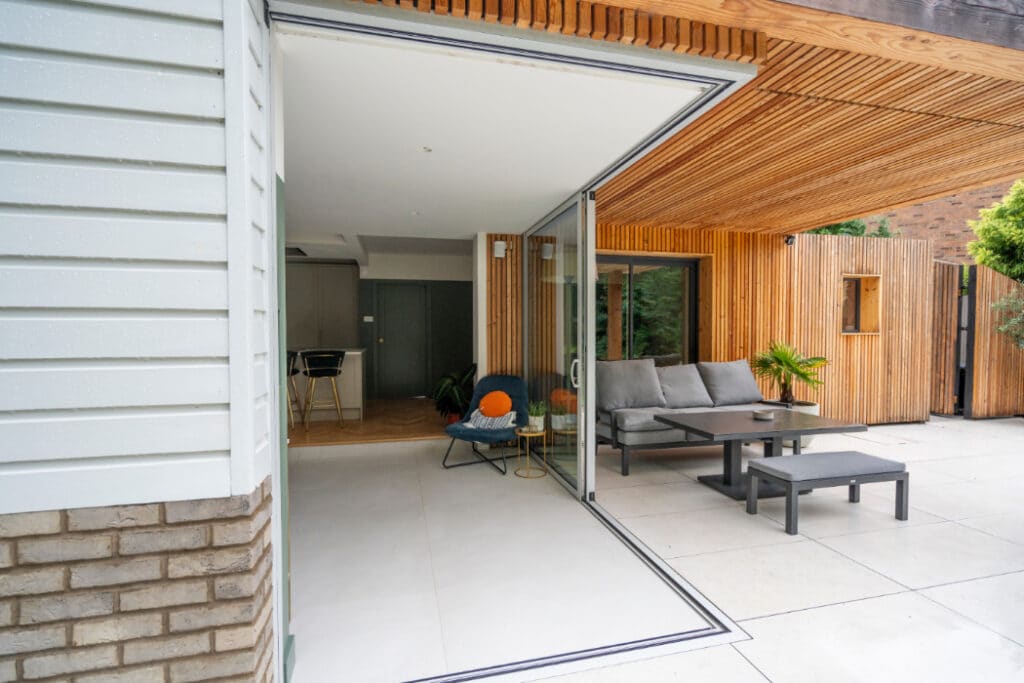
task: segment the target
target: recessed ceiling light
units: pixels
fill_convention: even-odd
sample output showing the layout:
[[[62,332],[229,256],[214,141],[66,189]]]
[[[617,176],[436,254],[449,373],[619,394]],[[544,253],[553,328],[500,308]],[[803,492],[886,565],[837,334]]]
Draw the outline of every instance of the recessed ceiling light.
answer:
[[[418,211],[412,211],[411,214],[413,216],[420,216],[420,212]]]
[[[433,151],[431,147],[427,146],[422,146],[420,149],[421,152],[426,153],[430,153]]]

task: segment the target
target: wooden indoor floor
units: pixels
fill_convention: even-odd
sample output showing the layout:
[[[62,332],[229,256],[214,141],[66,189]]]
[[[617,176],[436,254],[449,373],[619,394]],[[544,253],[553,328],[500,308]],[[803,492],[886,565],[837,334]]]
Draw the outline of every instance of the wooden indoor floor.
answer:
[[[367,402],[363,421],[346,419],[342,428],[336,421],[311,421],[308,431],[299,423],[289,429],[289,447],[336,445],[445,438],[444,421],[436,411],[433,400],[423,398],[392,400],[371,400]]]

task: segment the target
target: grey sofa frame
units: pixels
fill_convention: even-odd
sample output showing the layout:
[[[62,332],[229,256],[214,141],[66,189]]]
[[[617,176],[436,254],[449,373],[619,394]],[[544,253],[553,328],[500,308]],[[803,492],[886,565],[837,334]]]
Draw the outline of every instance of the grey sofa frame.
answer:
[[[609,425],[611,434],[610,438],[604,437],[598,434],[597,443],[605,443],[620,451],[620,467],[622,476],[628,476],[630,472],[631,452],[635,450],[656,450],[673,448],[719,446],[725,447],[722,441],[701,440],[697,441],[691,440],[664,442],[658,442],[640,445],[630,445],[620,442],[618,436],[619,429],[613,412]],[[761,401],[761,404],[778,406],[777,402]],[[708,407],[701,410],[714,412],[716,407]],[[799,453],[799,445],[795,452]]]

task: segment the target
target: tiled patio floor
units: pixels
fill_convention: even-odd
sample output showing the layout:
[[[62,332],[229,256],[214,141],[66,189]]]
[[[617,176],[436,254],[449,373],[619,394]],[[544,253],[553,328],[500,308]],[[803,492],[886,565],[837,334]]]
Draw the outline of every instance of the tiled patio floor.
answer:
[[[747,515],[743,506],[696,483],[697,475],[719,471],[720,449],[687,449],[636,454],[629,478],[619,475],[617,454],[603,447],[598,455],[598,502],[739,624],[749,640],[611,666],[590,659],[593,668],[575,674],[535,678],[559,683],[749,681],[799,682],[876,681],[981,682],[1024,681],[1024,494],[1024,419],[977,421],[935,418],[930,423],[875,427],[860,435],[818,437],[808,451],[859,450],[907,462],[911,475],[909,521],[894,520],[894,484],[864,485],[860,504],[848,504],[845,488],[820,490],[800,498],[800,536],[784,534],[782,499],[762,500],[758,516]],[[530,644],[502,613],[539,599],[549,604],[581,604],[578,598],[566,601],[555,583],[533,582],[525,593],[518,566],[549,566],[563,548],[576,546],[577,530],[546,526],[541,519],[566,519],[573,503],[551,479],[529,482],[478,468],[447,472],[437,466],[440,456],[420,443],[356,447],[357,457],[335,468],[332,454],[309,451],[293,473],[293,571],[299,655],[298,682],[380,678],[374,657],[390,657],[394,670],[441,672],[480,664]],[[452,615],[470,615],[452,631],[442,603],[428,603],[421,612],[437,613],[419,641],[410,606],[371,601],[362,612],[353,609],[374,588],[406,595],[425,578],[424,595],[441,596],[429,568],[445,558],[436,549],[490,558],[485,592],[451,604]],[[595,605],[609,608],[585,622],[591,627],[608,618],[631,633],[640,614],[609,603],[610,592],[600,591]],[[407,527],[375,528],[375,523],[403,521],[405,508],[434,549],[421,560],[408,552]],[[450,536],[453,520],[487,521],[472,546]],[[527,505],[536,523],[522,527],[522,509],[507,493],[527,490]],[[382,618],[414,646],[396,649]],[[381,570],[390,557],[402,559],[400,580]],[[308,588],[326,580],[333,598]],[[577,572],[604,566],[604,560],[579,564]],[[330,636],[318,655],[314,642],[322,635]],[[528,531],[513,548],[517,528]],[[323,558],[327,564],[309,565],[309,558]],[[548,621],[569,611],[548,611]],[[476,604],[487,604],[483,618]],[[399,465],[412,456],[414,466]]]
[[[935,418],[928,424],[877,426],[862,434],[819,437],[807,452],[858,450],[907,462],[911,475],[909,521],[894,520],[894,484],[864,485],[860,505],[846,503],[846,488],[819,490],[800,499],[800,536],[783,533],[783,499],[762,500],[758,517],[747,516],[743,506],[696,484],[696,476],[720,469],[720,449],[661,451],[635,457],[630,477],[620,477],[614,452],[600,450],[597,501],[729,615],[752,637],[749,641],[552,679],[560,681],[930,681],[1024,681],[1024,467],[1024,419],[975,421]]]

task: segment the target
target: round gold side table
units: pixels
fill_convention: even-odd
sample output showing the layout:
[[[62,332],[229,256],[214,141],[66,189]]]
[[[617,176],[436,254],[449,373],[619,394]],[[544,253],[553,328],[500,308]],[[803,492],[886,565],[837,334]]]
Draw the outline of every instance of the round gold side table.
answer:
[[[515,433],[517,437],[517,467],[514,472],[516,476],[529,479],[539,478],[547,475],[547,464],[546,460],[547,450],[547,430],[531,431],[526,427],[515,428]],[[530,445],[531,439],[541,439],[544,468],[533,466],[530,454]],[[524,440],[526,442],[525,453],[526,466],[521,466],[521,460],[525,454],[522,445]]]

